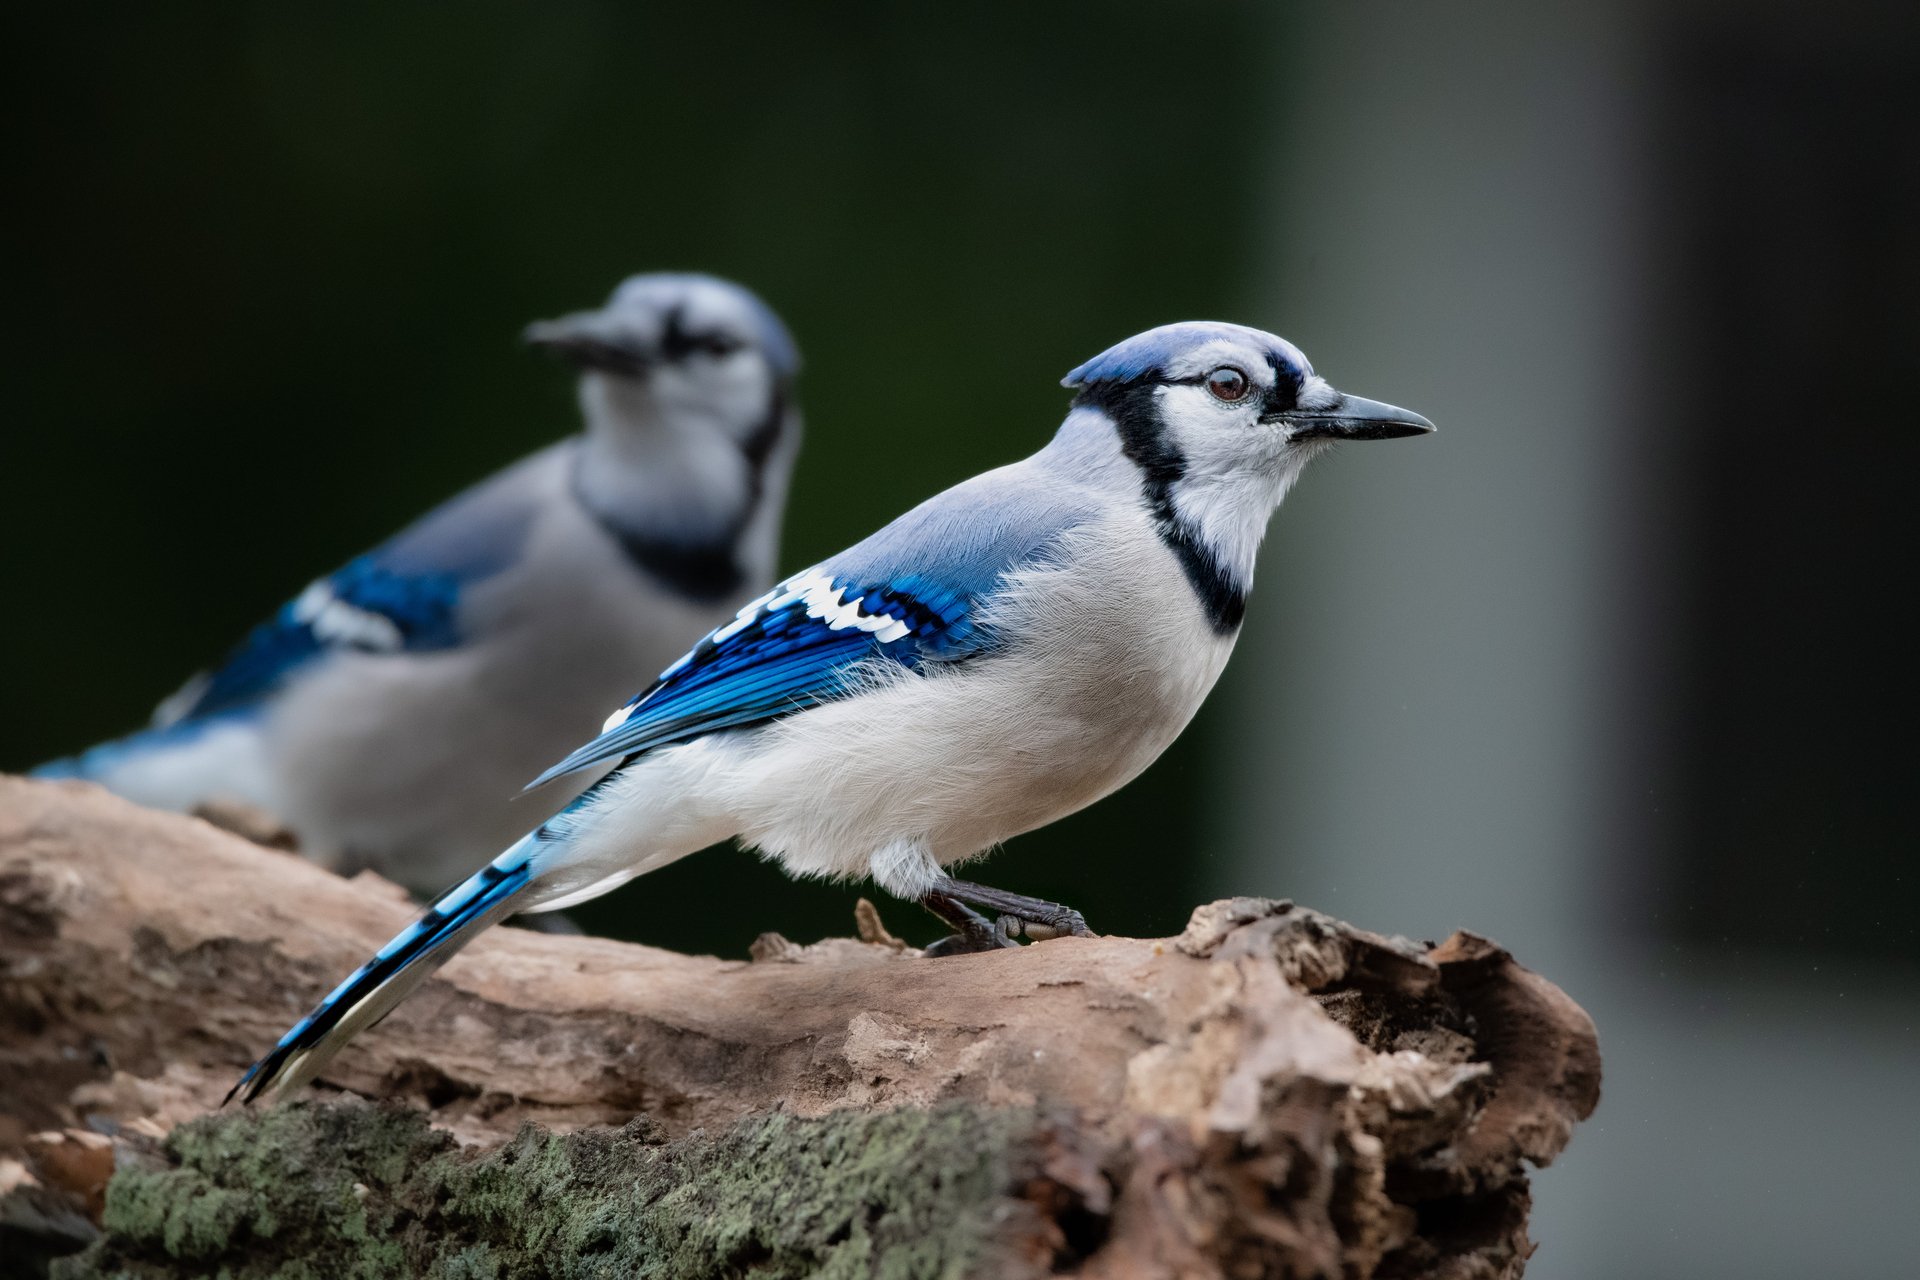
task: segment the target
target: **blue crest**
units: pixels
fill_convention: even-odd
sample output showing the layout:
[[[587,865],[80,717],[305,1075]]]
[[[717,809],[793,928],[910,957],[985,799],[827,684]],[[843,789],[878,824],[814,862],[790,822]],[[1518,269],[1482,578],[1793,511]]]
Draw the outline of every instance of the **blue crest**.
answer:
[[[1253,348],[1278,369],[1291,372],[1296,379],[1312,371],[1299,349],[1280,337],[1251,327],[1216,321],[1190,321],[1163,325],[1130,337],[1071,371],[1061,382],[1067,388],[1079,388],[1101,383],[1125,383],[1164,375],[1169,363],[1184,353],[1214,341],[1229,341]]]

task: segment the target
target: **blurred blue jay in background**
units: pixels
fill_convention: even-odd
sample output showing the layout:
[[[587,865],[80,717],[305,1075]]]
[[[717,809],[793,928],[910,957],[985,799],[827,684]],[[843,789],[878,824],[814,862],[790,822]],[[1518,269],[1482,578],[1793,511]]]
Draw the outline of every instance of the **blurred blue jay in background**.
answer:
[[[794,576],[740,610],[607,721],[602,732],[536,781],[598,771],[594,783],[551,819],[452,890],[331,993],[235,1086],[248,1099],[309,1081],[355,1032],[380,1018],[475,933],[515,912],[552,910],[593,897],[715,842],[737,837],[799,876],[870,877],[889,892],[928,907],[957,931],[929,950],[943,954],[1018,945],[1013,939],[1088,932],[1077,911],[950,877],[948,868],[1098,800],[1145,769],[1193,717],[1234,647],[1268,518],[1307,464],[1340,440],[1389,439],[1433,430],[1418,414],[1334,391],[1289,342],[1228,323],[1181,323],[1141,333],[1077,368],[1064,381],[1078,393],[1061,428],[1040,452],[943,492],[841,554]]]
[[[708,276],[655,274],[628,278],[603,308],[531,325],[525,339],[577,366],[585,430],[490,477],[300,593],[215,666],[161,704],[150,728],[35,770],[36,777],[86,777],[144,805],[185,810],[215,799],[239,800],[276,814],[311,857],[345,872],[369,866],[419,891],[437,891],[540,817],[511,802],[528,777],[580,742],[645,672],[657,670],[773,581],[780,523],[801,427],[792,396],[798,353],[783,323],[748,290]]]

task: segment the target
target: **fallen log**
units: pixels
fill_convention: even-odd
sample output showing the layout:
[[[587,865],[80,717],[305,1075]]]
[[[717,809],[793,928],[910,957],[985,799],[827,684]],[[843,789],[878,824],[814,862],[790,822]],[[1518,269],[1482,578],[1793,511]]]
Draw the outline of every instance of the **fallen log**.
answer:
[[[243,1066],[415,910],[398,888],[365,875],[350,881],[197,820],[139,810],[87,785],[0,781],[0,1256],[52,1259],[60,1275],[428,1274],[737,1276],[1518,1276],[1529,1254],[1527,1167],[1554,1159],[1598,1101],[1599,1061],[1593,1025],[1573,1001],[1488,941],[1462,932],[1435,946],[1372,934],[1282,901],[1240,898],[1202,906],[1177,939],[1065,938],[985,955],[926,960],[862,908],[860,936],[801,946],[769,935],[747,960],[689,956],[600,939],[494,929],[336,1059],[307,1099],[270,1109],[219,1106]]]

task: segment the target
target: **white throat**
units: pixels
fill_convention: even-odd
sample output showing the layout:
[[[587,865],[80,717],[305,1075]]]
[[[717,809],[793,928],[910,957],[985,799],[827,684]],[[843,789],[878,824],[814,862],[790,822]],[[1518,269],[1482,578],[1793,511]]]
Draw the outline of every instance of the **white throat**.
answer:
[[[645,384],[590,373],[581,379],[580,398],[586,429],[575,476],[575,489],[595,514],[628,534],[663,536],[690,543],[719,538],[740,527],[746,507],[755,498],[753,467],[738,441],[752,428],[733,429],[710,416],[664,411]]]
[[[1170,495],[1175,514],[1243,592],[1253,585],[1257,554],[1274,513],[1319,447],[1290,448],[1274,469],[1213,475],[1188,475],[1174,486]]]

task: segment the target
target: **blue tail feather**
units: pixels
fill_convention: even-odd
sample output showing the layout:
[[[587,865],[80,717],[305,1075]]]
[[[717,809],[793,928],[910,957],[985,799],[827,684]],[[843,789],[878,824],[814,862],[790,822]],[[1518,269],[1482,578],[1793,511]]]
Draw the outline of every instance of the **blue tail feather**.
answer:
[[[85,779],[90,776],[82,756],[71,756],[49,761],[36,766],[29,770],[26,776],[41,780],[60,780]]]
[[[95,780],[133,758],[187,741],[198,734],[200,725],[190,732],[177,728],[142,731],[97,744],[74,755],[45,762],[31,769],[26,776],[44,780],[80,779]]]
[[[224,1100],[229,1102],[237,1095],[248,1103],[269,1089],[311,1078],[347,1037],[329,1045],[329,1037],[342,1022],[382,992],[380,1017],[457,950],[470,935],[508,914],[507,907],[529,882],[533,871],[530,854],[536,837],[529,837],[437,900],[417,921],[407,927],[330,993],[265,1056],[248,1069]],[[284,1078],[299,1059],[299,1079]]]

